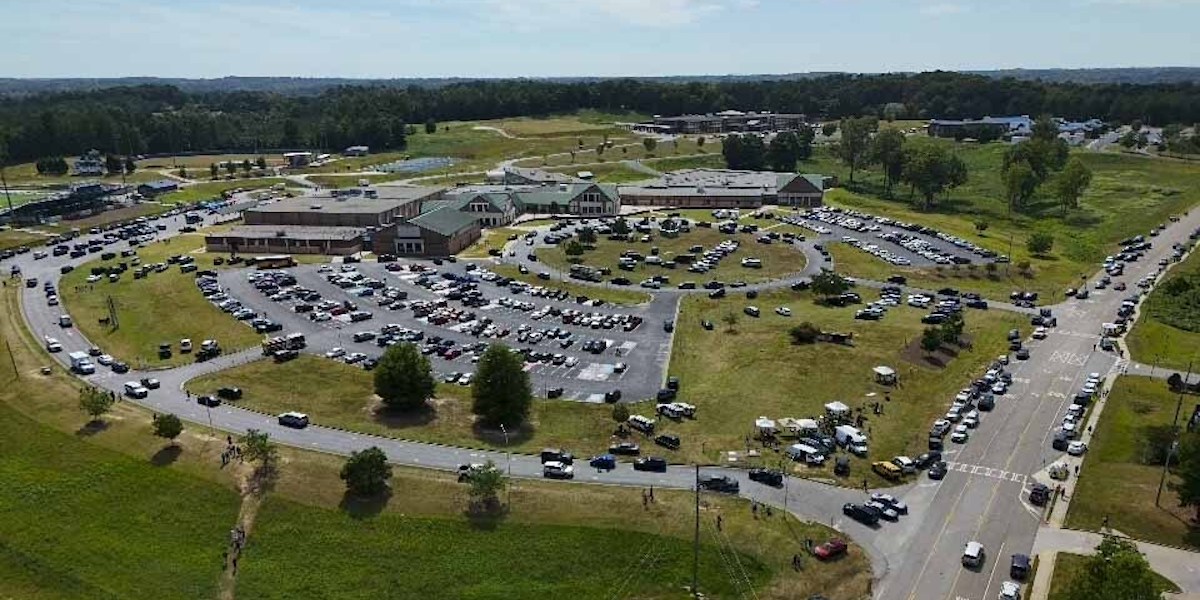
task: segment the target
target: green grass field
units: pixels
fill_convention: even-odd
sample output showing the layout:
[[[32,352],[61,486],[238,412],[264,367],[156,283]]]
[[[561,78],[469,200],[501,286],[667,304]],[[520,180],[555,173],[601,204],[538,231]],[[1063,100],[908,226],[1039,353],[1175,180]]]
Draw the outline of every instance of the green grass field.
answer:
[[[290,183],[282,178],[268,177],[240,180],[206,182],[184,187],[177,191],[164,194],[159,200],[165,204],[188,204],[207,200],[220,199],[223,192],[239,188],[245,190],[267,188],[279,183]]]
[[[633,241],[627,242],[610,241],[599,235],[593,250],[587,250],[580,258],[583,264],[597,268],[606,267],[612,269],[614,277],[625,276],[636,284],[641,280],[656,275],[670,276],[672,286],[687,280],[701,283],[711,280],[756,282],[777,279],[785,275],[802,271],[805,266],[805,255],[781,241],[770,244],[760,244],[755,241],[756,234],[725,235],[712,228],[694,227],[689,233],[682,233],[673,238],[655,234],[650,242]],[[626,272],[618,269],[618,259],[623,251],[630,249],[640,252],[644,256],[650,256],[653,247],[658,247],[663,260],[669,260],[679,255],[689,253],[689,248],[698,244],[708,251],[727,238],[741,242],[739,249],[722,260],[717,267],[705,273],[690,273],[683,264],[672,269],[640,263],[633,271]],[[561,271],[567,272],[572,264],[565,252],[565,243],[554,247],[538,250],[538,258]],[[740,265],[741,258],[761,258],[763,268],[747,268]],[[640,240],[640,234],[633,232],[634,239]]]
[[[721,153],[720,143],[708,142],[702,149],[710,154],[701,156],[671,157],[662,157],[644,160],[645,165],[662,172],[668,172],[677,170],[702,168],[723,169],[727,167]]]
[[[510,235],[521,235],[523,231],[507,227],[483,229],[481,238],[475,243],[470,246],[459,253],[457,257],[464,258],[486,258],[490,257],[489,251],[494,250],[502,250]]]
[[[745,439],[752,434],[757,416],[805,418],[823,414],[823,404],[839,399],[853,408],[866,406],[872,461],[905,453],[914,456],[925,450],[927,426],[942,414],[953,393],[1005,350],[1004,332],[1021,324],[1015,315],[998,311],[968,311],[966,332],[973,337],[973,350],[964,350],[943,369],[925,363],[919,350],[905,350],[916,343],[925,327],[918,322],[923,311],[907,307],[895,307],[878,323],[853,319],[854,307],[828,308],[814,304],[811,294],[781,291],[761,295],[753,301],[736,294],[716,302],[703,296],[689,296],[682,301],[669,373],[681,378],[681,400],[697,405],[697,420],[665,425],[668,432],[682,436],[684,458],[717,461],[720,451],[746,450]],[[790,327],[809,320],[823,330],[854,333],[853,347],[822,343],[806,346],[793,346],[787,332]],[[871,369],[879,364],[894,367],[904,385],[893,390],[874,383]],[[853,482],[864,476],[883,484],[868,473],[867,461],[855,460]],[[800,475],[832,478],[829,469],[797,468]],[[759,306],[763,316],[750,318],[741,312],[750,303]],[[871,416],[870,405],[877,401],[884,404],[884,416]],[[783,317],[773,313],[776,307],[789,306],[794,316]],[[722,319],[731,313],[738,318],[732,332]],[[702,319],[715,323],[714,331],[701,328]],[[866,300],[876,296],[866,290],[859,290]]]
[[[692,554],[688,541],[625,530],[549,525],[502,526],[492,529],[478,528],[463,520],[425,519],[388,515],[365,522],[349,516],[273,500],[262,507],[256,539],[248,546],[246,564],[239,577],[238,595],[255,598],[330,597],[347,598],[485,598],[538,597],[607,598],[628,579],[626,591],[640,598],[676,598],[691,576]],[[752,556],[739,553],[736,558],[722,556],[713,545],[701,552],[701,569],[707,574],[721,573],[725,560],[739,562],[738,574],[759,588],[771,576],[768,568]],[[740,592],[729,577],[706,577],[706,592],[718,597],[732,597]],[[313,547],[324,549],[320,568],[296,569],[309,561]],[[646,554],[653,556],[653,574],[646,573],[639,563]]]
[[[1169,294],[1167,281],[1182,277],[1194,283],[1200,281],[1200,253],[1194,253],[1182,263],[1173,267],[1167,280],[1157,286],[1141,309],[1139,319],[1125,340],[1133,359],[1146,364],[1153,364],[1182,371],[1194,363],[1200,368],[1200,332],[1179,328],[1183,326],[1195,330],[1197,316],[1194,308],[1187,299],[1194,296],[1194,292],[1185,292],[1182,296]]]
[[[1056,558],[1048,598],[1050,600],[1062,600],[1068,597],[1067,594],[1076,580],[1086,577],[1087,557],[1083,555],[1063,552],[1058,552]],[[1160,593],[1179,593],[1179,587],[1158,573],[1154,573],[1157,585]]]
[[[216,339],[226,352],[255,345],[262,339],[252,329],[219,310],[204,298],[194,284],[194,275],[180,273],[176,265],[162,273],[152,273],[142,280],[135,280],[131,271],[126,273],[114,284],[104,279],[91,285],[86,282],[91,267],[116,264],[122,260],[119,256],[113,260],[89,262],[63,277],[60,284],[61,300],[74,318],[76,327],[106,352],[135,366],[158,367],[178,365],[194,360],[192,356],[177,352],[168,360],[157,359],[158,343],[169,342],[176,346],[181,338],[190,338],[196,343],[204,339]],[[144,264],[164,262],[169,255],[192,254],[201,269],[211,268],[214,255],[194,252],[203,247],[203,234],[188,234],[171,239],[169,244],[154,243],[139,250],[138,255]],[[120,327],[114,331],[97,321],[108,316],[107,298],[115,303]]]
[[[470,388],[451,384],[440,384],[431,411],[415,415],[389,413],[374,396],[372,374],[359,368],[322,358],[305,355],[294,361],[282,364],[261,360],[193,379],[186,387],[195,394],[211,394],[221,387],[234,386],[244,389],[244,397],[238,405],[271,414],[294,410],[307,413],[317,423],[394,437],[472,447],[504,447],[503,432],[477,429],[471,409]],[[512,449],[530,453],[547,446],[561,446],[598,453],[607,448],[609,436],[616,425],[611,418],[611,407],[560,401],[535,400],[529,425],[518,433],[509,432]]]
[[[1146,377],[1121,376],[1113,388],[1085,459],[1066,521],[1068,527],[1098,531],[1107,515],[1110,527],[1132,537],[1167,545],[1200,548],[1200,528],[1188,527],[1195,510],[1178,506],[1176,495],[1168,489],[1163,492],[1161,507],[1155,507],[1155,497],[1162,470],[1161,464],[1148,464],[1148,440],[1170,426],[1175,414],[1178,396],[1170,392],[1165,381]],[[1196,399],[1184,398],[1184,420]]]
[[[0,250],[4,250],[24,246],[31,246],[40,245],[45,242],[46,236],[28,232],[10,229],[0,230]]]
[[[0,575],[0,596],[14,598],[185,598],[214,597],[221,566],[221,550],[237,514],[239,499],[235,492],[84,442],[77,437],[49,429],[0,402],[0,477],[4,482],[0,494]]]
[[[346,503],[338,476],[342,458],[280,447],[281,474],[251,529],[250,543],[240,562],[241,597],[352,596],[407,598],[436,584],[476,597],[540,597],[547,588],[589,596],[615,588],[578,589],[577,581],[621,584],[647,597],[677,597],[681,558],[692,538],[691,492],[658,490],[655,503],[644,509],[636,489],[520,481],[504,496],[512,508],[501,520],[476,528],[463,516],[467,489],[443,472],[396,468],[392,497],[378,504]],[[11,360],[0,361],[0,462],[0,504],[8,518],[0,521],[0,598],[192,598],[217,596],[221,552],[238,508],[234,484],[245,471],[216,468],[224,439],[207,436],[207,427],[186,423],[176,452],[166,452],[164,440],[150,436],[149,412],[119,402],[104,428],[87,436],[76,431],[84,420],[75,403],[75,380],[55,366],[47,377],[37,370],[51,361],[20,321],[19,290],[10,287],[0,295],[0,333],[9,343]],[[805,538],[821,541],[837,534],[824,526],[783,517],[753,518],[745,500],[706,494],[702,510],[702,589],[719,597],[732,597],[731,569],[714,551],[720,544],[726,557],[738,556],[763,600],[807,597],[819,591],[833,600],[863,598],[871,576],[866,556],[855,546],[844,559],[825,564],[808,561],[800,574],[788,563]],[[512,563],[540,559],[530,572],[571,574],[561,582],[513,580]],[[361,577],[398,577],[395,556],[406,556],[401,584],[363,586]],[[599,555],[606,563],[577,578],[574,573]],[[424,556],[449,549],[453,559],[421,563]],[[499,593],[483,581],[510,581]],[[293,593],[300,578],[316,587]],[[724,517],[723,532],[715,531],[716,515]],[[532,555],[528,548],[558,549]],[[636,547],[613,545],[636,539]],[[612,548],[607,557],[592,548]]]

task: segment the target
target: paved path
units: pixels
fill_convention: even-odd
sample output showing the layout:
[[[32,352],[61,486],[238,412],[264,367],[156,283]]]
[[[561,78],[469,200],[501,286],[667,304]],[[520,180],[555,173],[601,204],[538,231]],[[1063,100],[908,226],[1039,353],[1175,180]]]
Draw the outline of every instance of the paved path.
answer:
[[[1200,554],[1188,551],[1135,540],[1138,548],[1146,557],[1152,569],[1173,582],[1185,593],[1200,593]],[[1038,529],[1033,547],[1033,554],[1043,557],[1059,552],[1088,555],[1093,554],[1096,548],[1105,537],[1100,533],[1061,529],[1045,526]],[[1032,600],[1044,600],[1046,596],[1037,594],[1044,590],[1048,592],[1048,581],[1052,574],[1052,562],[1048,566],[1044,559],[1039,561],[1037,580],[1047,580],[1044,585],[1034,584],[1035,593],[1028,596]]]

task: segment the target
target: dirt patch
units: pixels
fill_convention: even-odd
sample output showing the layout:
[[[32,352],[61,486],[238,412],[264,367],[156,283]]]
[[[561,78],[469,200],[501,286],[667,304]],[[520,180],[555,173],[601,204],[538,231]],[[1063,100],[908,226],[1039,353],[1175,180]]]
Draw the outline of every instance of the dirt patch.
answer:
[[[972,346],[972,340],[970,335],[964,334],[956,344],[943,344],[937,351],[930,353],[925,351],[921,346],[921,341],[919,337],[914,338],[901,352],[901,357],[908,362],[928,367],[940,369],[944,368],[961,353],[970,350]]]

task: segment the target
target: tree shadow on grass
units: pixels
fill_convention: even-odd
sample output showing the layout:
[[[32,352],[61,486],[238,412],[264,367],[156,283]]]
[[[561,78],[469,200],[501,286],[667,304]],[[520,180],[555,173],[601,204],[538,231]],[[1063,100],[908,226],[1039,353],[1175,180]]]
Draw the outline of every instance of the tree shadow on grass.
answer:
[[[75,433],[76,435],[82,437],[89,437],[107,430],[109,426],[108,422],[101,420],[93,420],[80,427]]]
[[[476,501],[472,501],[464,511],[464,515],[473,529],[485,531],[494,531],[506,518],[509,511],[508,506],[497,503],[492,506],[488,506]]]
[[[367,497],[354,496],[350,491],[345,492],[339,505],[340,509],[352,518],[358,520],[370,519],[379,515],[387,505],[392,495],[392,490],[389,488],[382,493]]]
[[[150,459],[151,464],[158,467],[163,467],[170,466],[179,458],[182,453],[182,448],[174,443],[163,447],[153,455]]]
[[[418,409],[407,410],[393,409],[383,405],[378,405],[371,413],[371,417],[374,422],[390,429],[401,429],[425,426],[432,422],[437,416],[436,410],[432,406],[426,405]]]
[[[472,426],[473,433],[476,438],[497,447],[504,448],[506,443],[505,432],[498,427],[494,428],[484,425],[477,421]],[[525,424],[516,428],[509,428],[507,432],[507,445],[512,446],[517,446],[530,440],[536,434],[536,428],[529,424]]]

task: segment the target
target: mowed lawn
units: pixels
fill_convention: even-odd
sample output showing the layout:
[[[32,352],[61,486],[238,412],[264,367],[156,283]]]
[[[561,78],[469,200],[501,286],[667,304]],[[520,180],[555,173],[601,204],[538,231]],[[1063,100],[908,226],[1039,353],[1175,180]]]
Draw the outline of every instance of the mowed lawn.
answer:
[[[1078,151],[1072,152],[1093,171],[1093,182],[1081,200],[1081,207],[1064,214],[1045,186],[1022,211],[1009,215],[999,171],[1006,145],[955,144],[954,151],[969,165],[969,183],[939,199],[933,209],[926,211],[910,201],[906,189],[897,189],[894,200],[882,197],[882,176],[873,168],[856,173],[856,183],[851,190],[844,167],[832,160],[827,150],[818,149],[812,161],[801,164],[800,170],[839,175],[844,188],[831,191],[826,198],[828,204],[860,209],[875,214],[929,225],[1007,255],[1011,240],[1013,262],[1030,261],[1033,273],[1030,278],[1018,278],[1024,289],[1037,290],[1057,301],[1067,287],[1077,287],[1082,277],[1094,274],[1105,256],[1116,250],[1119,239],[1144,233],[1200,202],[1200,170],[1181,162]],[[1054,246],[1048,257],[1032,257],[1025,246],[1030,232],[1044,230],[1054,236]],[[976,221],[988,222],[988,227],[982,234],[975,229]],[[950,274],[925,274],[940,279]],[[921,139],[921,143],[952,143]]]
[[[1056,558],[1048,598],[1050,600],[1064,600],[1076,581],[1087,576],[1086,570],[1088,557],[1083,555],[1063,552],[1058,552]],[[1154,576],[1156,585],[1160,593],[1179,593],[1179,588],[1172,582],[1156,572],[1152,572]]]
[[[89,340],[105,352],[128,362],[131,366],[152,368],[178,365],[194,360],[193,356],[176,352],[167,360],[160,360],[156,354],[159,343],[170,342],[177,350],[180,338],[191,338],[196,345],[205,339],[216,339],[226,352],[256,345],[263,337],[214,306],[203,297],[195,284],[194,274],[183,274],[175,264],[163,273],[152,272],[143,279],[135,280],[131,269],[123,274],[118,282],[110,284],[106,278],[91,284],[85,282],[92,267],[113,266],[124,260],[118,256],[112,260],[87,262],[61,279],[59,291],[65,308],[74,317],[75,325]],[[203,246],[203,234],[187,234],[170,239],[168,243],[153,243],[137,251],[143,264],[165,262],[168,256],[178,254],[194,255],[201,270],[211,268],[214,255],[194,252]],[[109,316],[108,298],[115,304],[119,325],[115,331],[98,320]]]
[[[709,280],[757,282],[771,280],[802,271],[807,263],[804,254],[783,240],[764,245],[755,241],[757,234],[725,235],[714,228],[694,227],[691,231],[672,238],[656,233],[652,234],[649,242],[640,241],[642,235],[635,231],[631,235],[634,241],[610,241],[599,234],[594,247],[578,257],[584,265],[598,268],[607,267],[613,271],[612,277],[623,276],[631,280],[635,286],[642,280],[658,275],[669,276],[671,288],[685,281],[696,282],[698,286]],[[710,250],[727,239],[740,242],[739,248],[721,260],[717,267],[705,273],[691,273],[683,263],[673,269],[641,263],[632,271],[624,271],[618,268],[618,261],[623,251],[632,250],[649,257],[657,246],[659,257],[666,261],[687,253],[692,246],[701,245],[704,251]],[[537,250],[538,258],[561,271],[567,272],[572,264],[565,250],[568,242],[552,247]],[[762,268],[748,268],[740,265],[742,258],[759,258],[762,262]]]
[[[281,364],[266,360],[257,361],[194,379],[185,385],[193,394],[212,394],[222,386],[242,387],[244,395],[237,405],[270,414],[296,410],[307,413],[315,423],[400,438],[471,447],[504,447],[505,439],[502,432],[475,427],[470,388],[453,384],[440,384],[430,410],[414,414],[390,412],[374,395],[372,373],[335,361],[303,354],[296,360]],[[529,424],[516,432],[510,432],[509,440],[514,451],[533,452],[547,446],[562,446],[581,452],[603,453],[617,424],[611,418],[611,407],[555,400],[534,400]]]
[[[261,509],[255,535],[248,546],[238,581],[238,596],[254,598],[497,598],[610,598],[614,593],[642,598],[677,598],[691,578],[692,546],[686,539],[661,537],[649,532],[542,524],[504,525],[494,528],[474,527],[464,519],[448,520],[385,515],[366,521],[344,515],[271,499]],[[732,597],[748,588],[742,580],[737,588],[724,571],[724,561],[737,561],[737,575],[759,588],[771,573],[757,558],[739,553],[726,557],[712,545],[704,545],[700,557],[706,592],[717,597]],[[318,559],[311,554],[318,546],[322,551]]]
[[[461,258],[490,258],[489,251],[493,250],[500,251],[508,241],[509,235],[522,235],[524,231],[507,227],[483,228],[481,238],[476,242],[456,255]]]
[[[19,230],[10,229],[0,230],[0,250],[12,249],[22,246],[35,246],[44,244],[46,236]]]
[[[222,193],[229,190],[238,189],[246,190],[266,188],[279,183],[290,183],[286,179],[274,177],[263,177],[265,178],[240,179],[199,183],[182,187],[177,191],[164,194],[159,200],[165,204],[189,204],[208,200],[221,199]]]
[[[1162,464],[1149,460],[1148,443],[1152,436],[1170,426],[1176,411],[1178,395],[1170,392],[1164,380],[1145,377],[1122,376],[1117,381],[1111,393],[1085,459],[1067,518],[1067,527],[1099,531],[1107,515],[1111,528],[1135,538],[1167,545],[1200,549],[1200,529],[1189,525],[1195,509],[1179,507],[1176,494],[1165,488],[1160,507],[1155,507],[1155,497],[1162,472]],[[1195,397],[1185,397],[1181,420],[1185,423],[1195,402]],[[1174,481],[1174,476],[1168,476],[1168,483]]]
[[[221,554],[230,528],[236,521],[240,499],[235,492],[121,454],[82,442],[78,438],[49,429],[0,402],[0,481],[0,575],[0,596],[15,598],[183,598],[214,597],[221,568]]]
[[[697,405],[697,418],[676,423],[660,420],[663,431],[680,435],[684,443],[680,458],[718,462],[721,451],[746,450],[746,439],[754,434],[754,421],[758,416],[807,418],[822,415],[824,404],[838,399],[853,408],[863,407],[871,452],[869,460],[854,459],[852,480],[869,476],[868,461],[886,459],[901,454],[914,456],[926,450],[928,426],[945,411],[955,392],[1006,349],[1005,331],[1021,324],[1018,316],[1002,311],[967,311],[965,332],[973,338],[973,350],[963,350],[942,369],[927,364],[918,349],[912,361],[903,355],[907,346],[916,344],[925,326],[918,322],[925,312],[907,307],[893,307],[880,322],[854,320],[855,307],[829,308],[814,304],[812,294],[782,291],[763,294],[751,301],[738,294],[716,301],[700,296],[689,296],[682,301],[669,373],[681,379],[680,400]],[[853,333],[853,347],[822,343],[803,346],[792,345],[787,329],[808,320],[824,331]],[[874,383],[872,369],[879,365],[891,366],[900,375],[901,387],[891,388]],[[796,467],[798,475],[830,477],[831,462],[823,469]],[[762,317],[754,319],[742,313],[744,307],[752,304],[761,308]],[[773,310],[782,305],[791,308],[792,317],[778,316]],[[884,415],[872,416],[873,402],[884,404]],[[859,289],[866,302],[877,296],[872,291]],[[732,330],[723,320],[730,314],[737,318]],[[715,323],[712,332],[701,327],[703,319]],[[769,452],[772,464],[779,458]],[[760,446],[751,438],[751,447]],[[990,427],[984,417],[982,427]]]
[[[1200,372],[1200,332],[1188,331],[1169,324],[1156,316],[1161,312],[1166,313],[1172,308],[1172,300],[1166,296],[1165,281],[1156,286],[1143,306],[1138,320],[1125,339],[1132,359],[1147,364],[1157,364],[1162,367],[1183,371],[1194,365]],[[1200,270],[1200,253],[1192,253],[1183,263],[1173,266],[1166,280],[1182,276],[1194,277]],[[1176,314],[1184,309],[1175,308]]]

